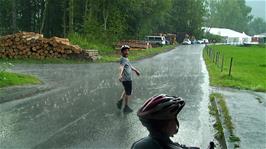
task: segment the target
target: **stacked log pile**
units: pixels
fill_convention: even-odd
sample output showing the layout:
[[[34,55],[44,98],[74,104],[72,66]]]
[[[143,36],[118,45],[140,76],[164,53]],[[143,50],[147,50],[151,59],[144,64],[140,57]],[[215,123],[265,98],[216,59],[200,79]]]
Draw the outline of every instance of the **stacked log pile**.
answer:
[[[131,48],[131,50],[141,50],[145,49],[152,48],[151,44],[148,43],[144,41],[138,40],[121,40],[123,41],[119,41],[116,46],[118,47],[116,48],[119,48],[123,45],[129,45]]]
[[[64,38],[53,37],[48,39],[49,38],[44,38],[42,34],[35,33],[31,32],[21,32],[14,34],[1,37],[0,38],[0,57],[3,58],[33,58],[37,59],[54,58],[74,58],[76,57],[90,60],[94,60],[97,59],[98,55],[98,51],[92,50],[93,51],[88,50],[84,50],[79,47],[78,45],[74,45],[70,44],[69,40]]]

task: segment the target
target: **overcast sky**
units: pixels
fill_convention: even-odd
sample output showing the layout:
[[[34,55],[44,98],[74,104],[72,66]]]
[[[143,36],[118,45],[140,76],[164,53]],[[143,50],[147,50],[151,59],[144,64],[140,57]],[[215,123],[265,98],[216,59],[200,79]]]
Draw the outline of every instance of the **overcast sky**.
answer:
[[[248,7],[249,5],[252,9],[252,10],[251,14],[255,16],[255,17],[259,17],[263,18],[266,22],[266,0],[246,0],[246,3]]]

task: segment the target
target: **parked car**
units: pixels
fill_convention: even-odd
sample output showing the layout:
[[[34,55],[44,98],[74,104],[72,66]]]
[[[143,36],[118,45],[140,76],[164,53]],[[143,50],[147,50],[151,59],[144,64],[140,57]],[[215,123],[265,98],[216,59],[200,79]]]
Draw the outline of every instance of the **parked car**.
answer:
[[[192,42],[188,39],[183,39],[185,40],[181,43],[184,45],[190,45],[191,43]]]
[[[191,40],[191,44],[197,44],[197,42],[194,38],[194,40]]]
[[[204,44],[204,41],[202,40],[197,40],[197,44]]]
[[[209,42],[209,40],[207,39],[202,39],[204,44],[208,44]]]
[[[145,39],[146,41],[153,45],[165,45],[166,44],[166,40],[164,36],[146,36]]]

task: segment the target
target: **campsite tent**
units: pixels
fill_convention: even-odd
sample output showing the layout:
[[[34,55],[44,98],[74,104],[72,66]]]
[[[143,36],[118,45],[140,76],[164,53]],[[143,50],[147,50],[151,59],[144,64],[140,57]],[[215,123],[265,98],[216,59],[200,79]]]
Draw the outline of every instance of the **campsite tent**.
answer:
[[[244,33],[237,32],[233,30],[224,28],[209,28],[203,27],[204,31],[214,35],[218,35],[224,38],[225,42],[225,43],[230,44],[239,44],[250,43],[251,41],[251,37],[247,35],[243,32]]]
[[[254,37],[251,39],[261,44],[265,43],[264,44],[266,43],[266,33],[262,33],[262,34],[252,36]]]

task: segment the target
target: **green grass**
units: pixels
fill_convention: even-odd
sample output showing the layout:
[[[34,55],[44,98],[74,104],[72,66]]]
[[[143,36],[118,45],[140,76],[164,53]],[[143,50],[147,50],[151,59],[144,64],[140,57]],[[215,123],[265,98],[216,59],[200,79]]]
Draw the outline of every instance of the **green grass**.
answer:
[[[217,106],[215,103],[215,96],[219,95],[218,96],[221,94],[212,93],[210,96],[210,103],[212,103],[208,106],[209,110],[209,113],[213,116],[214,116],[216,121],[215,122],[213,126],[217,131],[215,135],[215,138],[221,141],[222,140],[224,139],[224,133],[222,125],[222,123],[219,116],[220,116],[218,111]]]
[[[4,72],[0,72],[0,88],[10,86],[18,85],[33,84],[40,84],[41,82],[40,80],[33,76],[21,74],[12,73],[3,71]]]
[[[239,142],[240,140],[240,138],[234,135],[231,135],[229,138],[230,142]]]
[[[217,93],[212,93],[210,96],[210,100],[211,104],[209,107],[209,113],[214,116],[216,117],[216,122],[214,126],[214,128],[218,131],[216,135],[216,137],[220,138],[222,137],[224,133],[221,121],[219,117],[220,117],[217,106],[219,106],[223,115],[224,124],[228,130],[230,134],[229,139],[230,142],[239,142],[240,140],[240,138],[235,135],[234,132],[234,125],[232,121],[232,119],[229,112],[226,102],[224,98],[221,94]],[[214,104],[215,100],[215,98],[218,105]]]
[[[177,45],[168,45],[170,46],[166,46],[160,47],[147,49],[141,50],[131,50],[129,53],[129,59],[132,61],[134,61],[150,57],[158,54],[164,52],[168,51],[174,48]],[[120,55],[120,53],[118,49],[117,51],[109,52],[102,52],[101,56],[103,57],[98,61],[101,62],[115,62],[119,61]]]
[[[98,50],[100,55],[101,55],[101,59],[96,62],[115,62],[119,61],[120,55],[120,51],[113,46],[115,44],[111,41],[107,42],[102,42],[95,40],[94,40],[89,37],[85,38],[87,37],[77,34],[72,34],[68,36],[72,44],[76,44],[85,49],[93,49]],[[153,56],[160,53],[165,52],[175,47],[175,45],[169,45],[171,46],[166,46],[154,48],[147,49],[141,50],[131,50],[129,55],[129,59],[133,61],[138,60],[152,56]]]
[[[90,49],[99,50],[99,52],[105,53],[112,52],[114,49],[113,42],[111,41],[101,41],[93,39],[92,39],[89,37],[83,36],[76,33],[72,33],[74,34],[70,34],[68,37],[71,43],[75,45],[79,45],[82,48],[86,49]]]
[[[205,48],[204,54],[204,58],[209,72],[210,78],[210,83],[212,86],[229,87],[241,89],[245,89],[257,91],[266,92],[266,48],[261,46],[256,46],[246,47],[234,46],[221,45],[217,46],[209,46],[216,51],[220,50],[220,53],[224,54],[224,68],[222,73],[221,68],[214,64],[207,55]],[[230,62],[231,57],[233,57],[233,63],[231,76],[228,75]],[[220,62],[221,64],[221,57]]]
[[[234,126],[232,122],[232,119],[228,110],[225,100],[223,96],[217,96],[218,102],[222,110],[224,117],[224,122],[226,126],[230,133],[231,134],[233,135]]]
[[[217,102],[221,108],[221,109],[223,113],[224,119],[224,123],[225,125],[228,129],[231,135],[232,133],[233,135],[234,126],[232,122],[232,119],[228,110],[226,102],[224,98],[221,94],[217,93],[212,93],[210,96],[210,100],[213,101],[214,101],[215,98]]]

